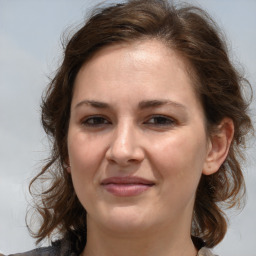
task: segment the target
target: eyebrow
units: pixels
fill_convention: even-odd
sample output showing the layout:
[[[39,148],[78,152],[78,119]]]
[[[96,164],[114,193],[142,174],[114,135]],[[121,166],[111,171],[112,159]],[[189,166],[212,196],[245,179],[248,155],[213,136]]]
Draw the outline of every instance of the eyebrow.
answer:
[[[141,101],[139,104],[139,108],[142,109],[150,108],[155,107],[159,107],[165,105],[169,105],[186,110],[186,107],[183,105],[179,103],[169,100],[148,100],[146,101]]]
[[[110,108],[110,105],[104,102],[97,101],[91,100],[84,100],[80,102],[74,107],[77,108],[83,105],[89,105],[96,108]]]
[[[149,108],[160,107],[164,105],[170,105],[174,107],[182,109],[186,111],[186,107],[183,105],[174,101],[168,100],[145,100],[147,101],[143,101],[139,102],[138,106],[141,110]],[[75,108],[77,108],[83,105],[88,105],[93,107],[96,108],[102,109],[111,108],[109,104],[104,102],[92,100],[83,100],[76,105]]]

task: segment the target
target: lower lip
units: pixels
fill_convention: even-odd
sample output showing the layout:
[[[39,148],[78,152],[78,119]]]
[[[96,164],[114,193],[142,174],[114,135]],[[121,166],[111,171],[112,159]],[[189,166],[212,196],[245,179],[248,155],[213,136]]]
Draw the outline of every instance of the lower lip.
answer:
[[[135,196],[136,196],[146,191],[151,187],[152,187],[151,185],[141,184],[107,184],[102,186],[110,193],[116,196],[124,197]]]

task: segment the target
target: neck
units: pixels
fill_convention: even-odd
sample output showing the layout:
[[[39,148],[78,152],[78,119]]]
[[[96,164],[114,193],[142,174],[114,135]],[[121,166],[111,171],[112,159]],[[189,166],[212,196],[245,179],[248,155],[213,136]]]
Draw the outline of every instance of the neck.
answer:
[[[166,225],[152,229],[138,232],[138,231],[124,233],[119,233],[108,230],[104,230],[104,228],[97,227],[94,223],[88,220],[87,225],[88,231],[87,244],[81,256],[138,256],[136,255],[145,256],[196,256],[197,252],[190,237],[190,230],[185,231],[180,227],[182,229],[171,228],[166,234]],[[171,231],[175,229],[175,232]]]

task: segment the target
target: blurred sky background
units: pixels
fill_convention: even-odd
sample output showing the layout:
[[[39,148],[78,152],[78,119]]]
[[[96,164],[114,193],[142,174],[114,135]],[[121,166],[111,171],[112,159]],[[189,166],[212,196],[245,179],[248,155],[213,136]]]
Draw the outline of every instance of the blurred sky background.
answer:
[[[40,97],[48,82],[48,76],[52,77],[62,57],[60,35],[70,26],[75,27],[81,23],[90,9],[101,1],[77,0],[0,0],[0,252],[7,253],[21,252],[34,248],[34,241],[29,235],[24,221],[29,199],[28,190],[28,183],[35,173],[39,171],[42,163],[48,152],[48,143],[40,124]],[[247,77],[251,82],[256,95],[256,0],[188,0],[189,3],[196,3],[207,10],[215,19],[220,26],[225,31],[231,51],[232,59],[243,64]],[[224,240],[214,251],[221,256],[256,256],[256,156],[255,144],[253,140],[247,154],[249,160],[245,170],[245,175],[248,186],[248,204],[242,213],[238,215],[232,212],[228,234]],[[255,122],[256,110],[255,97],[251,111]]]

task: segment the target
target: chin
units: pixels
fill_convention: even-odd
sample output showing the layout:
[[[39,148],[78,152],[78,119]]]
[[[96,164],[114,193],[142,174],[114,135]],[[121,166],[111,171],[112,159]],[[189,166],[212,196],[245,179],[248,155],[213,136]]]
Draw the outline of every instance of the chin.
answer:
[[[123,207],[114,207],[110,210],[107,212],[107,216],[104,216],[102,220],[101,221],[103,225],[107,228],[113,231],[120,233],[135,232],[144,230],[151,226],[151,222],[149,213],[148,215],[141,211],[141,209],[137,209],[137,207],[130,207],[132,206],[127,207],[121,206]]]

